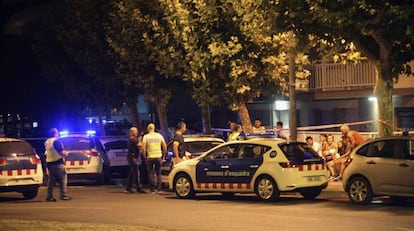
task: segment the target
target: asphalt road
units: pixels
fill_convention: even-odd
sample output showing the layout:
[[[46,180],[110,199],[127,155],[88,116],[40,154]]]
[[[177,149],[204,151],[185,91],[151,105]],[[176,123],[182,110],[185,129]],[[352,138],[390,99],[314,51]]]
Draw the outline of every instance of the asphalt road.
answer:
[[[69,185],[69,192],[73,199],[69,201],[45,202],[46,192],[45,187],[41,188],[38,197],[32,200],[24,200],[18,193],[0,193],[0,230],[123,230],[127,231],[132,230],[155,231],[163,230],[174,231],[219,231],[235,230],[239,231],[250,230],[272,231],[277,230],[333,230],[337,231],[355,229],[373,230],[378,231],[387,230],[405,231],[414,230],[414,203],[394,204],[386,198],[381,198],[366,206],[360,206],[352,204],[341,190],[340,183],[331,184],[325,192],[315,200],[311,201],[306,200],[296,194],[284,195],[278,202],[260,202],[254,194],[237,195],[233,198],[224,198],[219,194],[198,194],[194,200],[178,200],[172,192],[165,191],[162,195],[154,194],[124,194],[121,182],[117,184],[102,186],[83,184]],[[58,192],[57,186],[54,192]]]

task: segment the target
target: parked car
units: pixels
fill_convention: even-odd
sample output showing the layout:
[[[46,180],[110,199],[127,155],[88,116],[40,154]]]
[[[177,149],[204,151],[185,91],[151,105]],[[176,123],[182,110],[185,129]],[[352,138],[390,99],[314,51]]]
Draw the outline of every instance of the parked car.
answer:
[[[110,169],[112,174],[116,173],[119,174],[125,174],[128,170],[128,163],[127,159],[128,149],[128,139],[125,137],[101,137],[99,138],[107,154],[110,164]]]
[[[393,136],[374,139],[368,141],[354,149],[350,156],[350,162],[345,170],[342,181],[344,189],[348,194],[350,200],[357,204],[369,204],[375,196],[390,196],[394,199],[402,199],[410,197],[414,197],[414,137],[402,136]]]
[[[20,139],[6,138],[0,138],[0,192],[17,192],[22,193],[23,196],[28,199],[32,199],[37,196],[39,187],[43,184],[43,174],[41,161],[38,155],[34,151],[31,145],[25,141]]]
[[[219,138],[209,135],[183,135],[184,140],[187,149],[186,154],[187,159],[191,159],[199,156],[208,150],[216,146],[225,142],[223,139]],[[173,150],[173,143],[174,142],[170,141],[167,146],[167,156],[165,161],[162,166],[162,175],[167,176],[171,170],[172,166]],[[169,180],[164,176],[164,181],[165,183]]]
[[[110,166],[110,162],[106,152],[98,137],[85,134],[71,134],[69,135],[64,135],[59,138],[68,154],[65,158],[65,165],[69,180],[70,179],[94,179],[98,184],[102,184],[105,182],[109,182],[111,177]]]
[[[181,162],[175,165],[169,175],[169,186],[175,193],[178,198],[193,198],[196,193],[209,192],[219,192],[226,196],[231,196],[237,193],[255,193],[262,200],[266,201],[279,199],[280,193],[291,192],[299,192],[304,198],[311,199],[317,197],[328,184],[328,178],[329,174],[326,168],[325,160],[318,155],[310,146],[303,142],[287,142],[281,139],[273,138],[254,138],[246,140],[233,141],[216,146],[197,158]]]
[[[21,139],[29,143],[33,148],[35,152],[39,157],[41,161],[43,172],[43,185],[47,185],[47,176],[46,171],[47,171],[45,151],[45,147],[44,142],[45,142],[47,138],[23,138]]]

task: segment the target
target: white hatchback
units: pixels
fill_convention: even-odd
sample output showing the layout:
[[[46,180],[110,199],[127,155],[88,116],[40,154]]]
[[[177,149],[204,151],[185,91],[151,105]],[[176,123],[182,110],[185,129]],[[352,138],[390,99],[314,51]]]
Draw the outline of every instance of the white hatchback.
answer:
[[[207,192],[220,192],[224,195],[231,196],[237,193],[256,193],[259,198],[265,201],[279,199],[280,193],[289,192],[299,192],[304,198],[311,199],[317,197],[328,184],[328,178],[329,174],[327,170],[325,160],[318,155],[313,149],[303,142],[287,142],[281,139],[273,138],[254,138],[246,140],[229,142],[217,146],[199,157],[176,164],[169,175],[169,186],[179,198],[189,198],[194,197],[196,193]]]
[[[402,136],[394,136],[392,137],[385,137],[371,140],[366,142],[352,151],[350,158],[350,162],[345,170],[342,181],[344,189],[348,194],[350,200],[357,204],[369,204],[375,196],[390,196],[394,199],[401,199],[409,197],[414,197],[414,137]]]
[[[0,192],[17,192],[22,193],[23,196],[28,199],[32,199],[36,197],[40,186],[43,182],[43,173],[41,161],[38,155],[34,151],[31,145],[25,141],[19,139],[7,138],[0,138]]]

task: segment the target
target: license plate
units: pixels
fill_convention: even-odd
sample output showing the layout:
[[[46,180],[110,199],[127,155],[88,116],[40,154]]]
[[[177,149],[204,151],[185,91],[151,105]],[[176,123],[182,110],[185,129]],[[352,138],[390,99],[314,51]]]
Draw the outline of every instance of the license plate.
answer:
[[[321,181],[321,177],[319,176],[309,176],[311,177],[307,177],[308,182],[310,182]]]

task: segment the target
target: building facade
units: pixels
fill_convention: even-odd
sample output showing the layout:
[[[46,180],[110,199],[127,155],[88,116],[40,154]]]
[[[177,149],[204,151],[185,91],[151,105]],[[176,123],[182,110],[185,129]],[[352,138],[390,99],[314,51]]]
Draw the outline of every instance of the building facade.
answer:
[[[377,131],[377,115],[376,98],[373,96],[376,79],[375,70],[372,64],[366,62],[357,64],[322,64],[316,65],[311,68],[311,75],[309,79],[307,91],[296,91],[297,125],[298,128],[312,126],[330,129],[337,131],[339,124],[348,123],[355,124],[355,130],[370,132]],[[394,115],[394,130],[414,130],[414,76],[410,76],[400,75],[398,81],[394,85],[393,93]],[[248,105],[249,111],[252,118],[260,117],[268,129],[274,127],[277,121],[282,121],[287,129],[289,126],[289,102],[287,98],[286,100],[267,101],[255,102]]]

